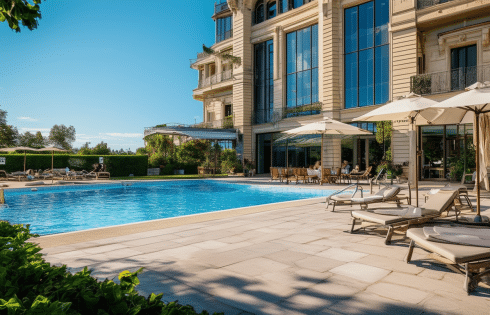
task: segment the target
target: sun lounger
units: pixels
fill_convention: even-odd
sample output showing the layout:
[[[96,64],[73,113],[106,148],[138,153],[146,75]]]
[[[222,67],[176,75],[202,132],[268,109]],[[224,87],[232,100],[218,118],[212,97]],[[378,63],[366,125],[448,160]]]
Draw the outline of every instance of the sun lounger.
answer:
[[[27,180],[27,176],[25,172],[15,172],[8,174],[8,180],[17,180],[15,181]]]
[[[449,243],[445,243],[443,237],[442,242],[433,237],[432,239],[424,232],[424,228],[412,228],[407,231],[407,235],[411,240],[409,250],[405,260],[408,264],[411,261],[413,250],[416,245],[430,252],[430,258],[434,259],[448,266],[448,268],[458,273],[465,275],[464,288],[468,294],[476,289],[483,276],[490,275],[490,228],[479,229],[473,228],[449,227],[453,240],[455,236],[461,236],[460,239],[470,239],[474,240],[482,246],[477,246]],[[486,242],[487,247],[484,246]]]
[[[351,179],[354,179],[358,181],[361,179],[369,179],[369,176],[372,169],[372,166],[370,166],[362,173],[351,173],[350,176]]]
[[[370,196],[355,198],[349,195],[344,194],[334,195],[327,197],[327,210],[330,205],[333,205],[332,213],[337,205],[360,205],[361,209],[367,209],[368,205],[374,203],[395,201],[399,207],[402,200],[407,200],[407,204],[409,201],[409,197],[405,196],[399,196],[401,189],[400,187],[394,187],[386,187],[382,189],[375,194]]]
[[[96,178],[97,180],[102,179],[110,179],[110,173],[108,172],[97,172],[96,174]]]
[[[449,213],[454,205],[456,213],[456,219],[459,213],[461,204],[459,200],[457,191],[440,191],[440,192],[430,197],[421,209],[421,217],[409,217],[407,211],[410,208],[387,209],[360,211],[353,211],[351,214],[351,233],[356,232],[363,228],[362,223],[365,222],[373,225],[374,228],[384,227],[388,228],[385,244],[390,244],[394,229],[407,228],[413,225],[423,224],[435,218],[439,217],[445,212]],[[355,230],[354,228],[357,223],[361,223],[361,228]]]

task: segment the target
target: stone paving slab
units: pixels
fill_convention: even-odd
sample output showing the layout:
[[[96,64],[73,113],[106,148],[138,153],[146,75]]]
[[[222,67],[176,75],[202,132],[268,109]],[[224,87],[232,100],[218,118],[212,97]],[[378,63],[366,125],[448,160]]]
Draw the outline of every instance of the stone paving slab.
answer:
[[[215,214],[175,226],[163,223],[160,227],[152,221],[148,230],[143,225],[121,234],[99,233],[103,238],[85,237],[84,233],[57,236],[40,238],[40,243],[49,245],[42,251],[47,261],[57,264],[66,264],[74,272],[88,265],[97,279],[113,279],[123,270],[135,271],[141,267],[145,270],[140,276],[141,284],[137,289],[143,294],[164,292],[164,300],[193,305],[198,310],[223,311],[227,314],[481,314],[490,308],[490,286],[481,283],[476,292],[468,296],[462,289],[464,276],[456,274],[426,258],[427,252],[419,248],[415,249],[412,261],[409,265],[403,261],[408,249],[408,243],[402,234],[395,235],[393,246],[384,246],[383,230],[368,233],[348,234],[351,207],[340,208],[337,212],[325,211],[325,203],[318,201],[301,204],[290,204],[275,208],[243,210],[220,217]],[[485,211],[490,213],[490,199],[483,199],[482,204]]]

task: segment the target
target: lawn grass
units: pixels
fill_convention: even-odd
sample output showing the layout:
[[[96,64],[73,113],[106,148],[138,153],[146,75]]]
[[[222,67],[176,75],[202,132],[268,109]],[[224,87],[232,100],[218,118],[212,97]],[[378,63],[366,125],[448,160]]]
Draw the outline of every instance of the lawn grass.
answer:
[[[203,178],[222,177],[226,177],[229,175],[225,174],[217,174],[213,176],[209,175],[207,175],[204,177],[196,174],[194,175],[166,175],[144,176],[122,177],[115,177],[110,179],[113,180],[152,180],[173,179],[199,179]]]

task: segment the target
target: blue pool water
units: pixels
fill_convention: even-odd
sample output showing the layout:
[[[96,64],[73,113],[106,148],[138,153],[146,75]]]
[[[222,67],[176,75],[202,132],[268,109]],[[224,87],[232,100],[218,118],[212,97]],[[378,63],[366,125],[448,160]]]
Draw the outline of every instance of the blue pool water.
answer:
[[[210,180],[192,180],[190,181],[140,182],[127,187],[120,184],[47,187],[39,187],[37,192],[30,189],[6,190],[5,195],[7,207],[0,208],[0,220],[6,220],[14,224],[31,224],[31,231],[42,235],[83,230],[150,220],[188,215],[235,208],[311,198],[330,195],[333,191],[292,187],[283,187],[236,184]]]

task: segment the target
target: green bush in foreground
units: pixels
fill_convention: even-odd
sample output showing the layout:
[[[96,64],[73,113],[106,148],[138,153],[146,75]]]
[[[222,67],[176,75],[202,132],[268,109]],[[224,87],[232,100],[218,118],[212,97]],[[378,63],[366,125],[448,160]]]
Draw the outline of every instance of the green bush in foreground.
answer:
[[[17,225],[12,225],[4,221],[0,221],[0,314],[16,315],[21,314],[95,314],[99,315],[112,314],[126,314],[130,315],[141,314],[147,315],[154,314],[184,314],[188,315],[197,314],[191,306],[183,306],[174,302],[166,304],[161,301],[163,294],[156,295],[152,293],[147,299],[136,292],[135,288],[139,283],[137,276],[141,269],[133,273],[126,271],[119,274],[120,285],[110,280],[99,282],[91,276],[87,268],[73,275],[66,271],[66,266],[55,267],[44,261],[40,253],[41,249],[38,245],[28,242],[31,237],[39,237],[30,233],[29,226]],[[203,310],[202,315],[209,314]]]

